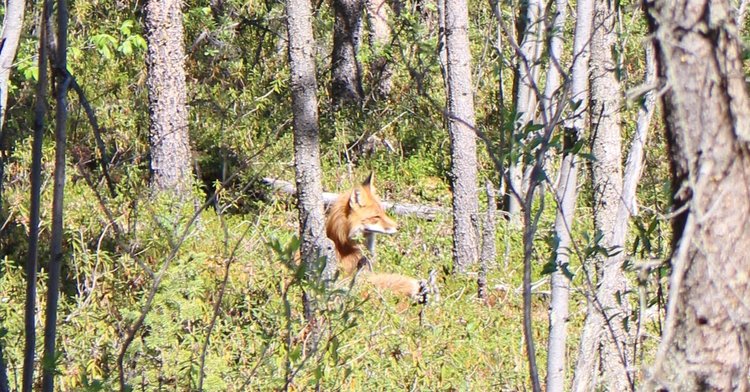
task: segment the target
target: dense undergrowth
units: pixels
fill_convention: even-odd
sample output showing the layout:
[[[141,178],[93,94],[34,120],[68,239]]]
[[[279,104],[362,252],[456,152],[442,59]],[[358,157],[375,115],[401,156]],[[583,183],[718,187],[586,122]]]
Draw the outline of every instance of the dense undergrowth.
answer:
[[[300,299],[302,285],[288,264],[297,224],[293,199],[262,187],[257,179],[267,176],[293,181],[290,119],[282,3],[226,1],[220,13],[204,2],[187,1],[185,15],[191,134],[197,177],[194,203],[155,199],[148,189],[148,121],[140,3],[114,1],[72,1],[70,69],[85,90],[99,117],[115,190],[110,193],[98,162],[101,156],[76,97],[72,96],[65,211],[65,259],[58,334],[59,390],[110,390],[118,386],[117,358],[130,325],[138,318],[157,273],[168,263],[147,318],[124,356],[124,372],[132,390],[196,390],[200,384],[202,353],[213,324],[205,354],[203,389],[213,391],[291,389],[352,390],[526,390],[529,377],[522,333],[522,230],[501,219],[496,237],[499,259],[489,267],[489,299],[476,299],[476,268],[464,276],[451,274],[451,222],[448,214],[430,221],[402,216],[398,235],[379,238],[377,270],[424,277],[436,269],[441,298],[425,308],[357,285],[350,294],[345,283],[323,296],[328,339],[314,353],[308,349]],[[363,107],[334,110],[328,100],[327,86],[331,23],[329,4],[322,3],[316,16],[319,50],[323,184],[327,191],[343,191],[374,170],[383,199],[450,207],[448,141],[442,118],[443,84],[437,57],[435,27],[421,24],[414,4],[409,3],[393,27],[399,34],[386,54],[397,64],[392,97],[379,101],[369,100]],[[24,265],[27,249],[30,150],[36,39],[28,29],[22,41],[8,109],[4,146],[8,151],[3,178],[0,277],[0,334],[12,386],[20,383],[23,342]],[[512,70],[498,58],[492,47],[496,27],[486,6],[479,4],[471,11],[478,125],[496,142],[508,135]],[[658,137],[647,154],[647,166],[639,195],[643,207],[629,252],[637,260],[665,257],[668,228],[660,216],[667,207],[668,181],[663,142]],[[553,252],[554,201],[547,183],[546,208],[535,239],[533,321],[538,364],[545,364],[548,298],[545,268]],[[49,237],[53,143],[46,140],[38,308],[43,310]],[[623,76],[630,87],[639,83],[642,66],[637,55],[644,29],[640,20],[629,25],[623,48]],[[574,285],[568,351],[573,358],[585,310],[585,288],[578,259],[573,257]],[[597,251],[585,181],[573,236],[583,251]],[[497,179],[486,150],[481,148],[481,177]],[[195,208],[216,192],[218,197],[191,223]],[[658,315],[643,328],[658,334]],[[362,45],[361,62],[373,55],[367,45]],[[648,276],[650,291],[662,281]],[[509,152],[497,147],[491,152],[507,158]],[[214,303],[222,297],[214,323]],[[659,301],[649,290],[648,301]],[[34,9],[26,23],[34,24]]]

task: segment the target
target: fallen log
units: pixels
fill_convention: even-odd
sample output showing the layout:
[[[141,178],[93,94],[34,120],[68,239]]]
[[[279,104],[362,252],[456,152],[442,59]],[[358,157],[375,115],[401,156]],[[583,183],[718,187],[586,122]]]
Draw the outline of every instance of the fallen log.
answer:
[[[429,206],[414,204],[390,202],[391,201],[381,201],[382,207],[394,215],[411,216],[427,220],[433,220],[439,214],[447,214],[448,210],[442,207],[436,206]],[[275,190],[287,194],[292,195],[296,195],[296,188],[292,183],[282,180],[271,178],[263,178],[262,182]],[[337,193],[327,192],[323,192],[323,202],[326,207],[330,206],[339,196]]]

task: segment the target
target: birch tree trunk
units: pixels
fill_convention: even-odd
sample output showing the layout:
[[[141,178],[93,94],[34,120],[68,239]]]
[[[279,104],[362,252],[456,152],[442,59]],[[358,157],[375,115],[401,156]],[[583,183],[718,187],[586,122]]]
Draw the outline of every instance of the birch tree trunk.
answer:
[[[6,111],[9,77],[17,51],[20,35],[22,30],[25,11],[25,0],[7,0],[6,4],[2,30],[0,34],[0,133],[3,130]]]
[[[514,135],[525,135],[525,127],[534,121],[538,105],[536,88],[539,78],[539,60],[543,47],[543,5],[541,0],[527,0],[525,7],[525,28],[521,30],[522,38],[520,38],[520,53],[516,53],[517,60],[515,101],[515,107],[516,117],[514,127]],[[525,167],[522,156],[518,162],[511,161],[508,168],[509,172],[510,186],[523,198],[528,183],[524,185],[524,175]],[[512,220],[518,221],[521,208],[520,201],[511,195],[508,200],[508,213]],[[517,151],[522,147],[515,145],[516,136],[510,141],[512,150]]]
[[[47,392],[53,392],[56,360],[55,344],[56,340],[57,312],[60,288],[60,280],[63,251],[62,245],[64,231],[63,220],[66,156],[67,98],[68,87],[71,81],[66,73],[67,67],[67,50],[68,6],[66,0],[57,0],[57,41],[55,61],[55,66],[57,75],[55,137],[55,162],[52,211],[52,225],[50,255],[46,311],[45,316],[43,370],[42,391]]]
[[[332,74],[331,91],[334,103],[360,103],[364,98],[364,93],[362,87],[361,67],[356,57],[360,40],[364,0],[333,0],[333,5],[335,17],[334,24],[334,36],[331,70]]]
[[[666,323],[654,365],[645,385],[645,390],[748,390],[750,323],[750,258],[747,253],[750,248],[750,179],[750,107],[743,68],[743,52],[730,6],[726,0],[647,1],[652,17],[660,76],[666,83],[665,93],[662,97],[672,165],[674,203],[677,214],[673,221],[673,255]]]
[[[391,61],[383,54],[390,44],[391,36],[391,30],[388,22],[390,13],[387,4],[386,0],[366,0],[367,13],[369,21],[370,31],[370,44],[373,49],[374,57],[370,65],[370,70],[372,77],[372,88],[374,96],[378,98],[385,98],[389,96],[392,86],[392,80],[393,71]]]
[[[157,191],[172,191],[177,195],[182,196],[189,192],[192,184],[192,163],[188,127],[188,111],[186,103],[186,80],[184,64],[185,55],[183,38],[182,9],[182,2],[178,0],[148,0],[145,6],[145,22],[148,51],[146,60],[148,97],[151,124],[150,125],[149,140],[151,155],[152,187]]]
[[[475,263],[478,257],[478,212],[477,169],[474,102],[471,75],[471,57],[468,30],[468,10],[466,0],[445,0],[445,12],[448,100],[448,126],[451,142],[451,186],[453,194],[453,257],[454,269],[459,272],[464,272],[467,267]]]
[[[4,130],[10,74],[17,51],[20,35],[22,30],[25,10],[25,0],[7,0],[2,30],[0,34],[0,208],[2,208],[3,202],[2,196],[3,192],[4,170],[4,165],[6,157],[5,134]]]
[[[571,233],[577,195],[577,165],[576,156],[570,152],[582,131],[575,129],[565,129],[564,149],[557,186],[556,195],[558,206],[556,213],[555,232],[558,242],[555,261],[556,269],[550,277],[551,295],[549,318],[549,331],[546,387],[549,392],[563,391],[565,386],[566,346],[570,282],[565,273],[569,263]],[[559,63],[562,54],[563,38],[562,32],[567,16],[567,0],[557,0],[555,17],[552,28],[550,42],[550,61],[545,89],[543,106],[546,120],[553,121],[559,100],[557,96],[560,87],[561,67]],[[591,15],[581,15],[584,20],[577,22],[574,43],[574,56],[572,88],[575,94],[586,93],[588,86],[588,58],[581,55],[583,51],[588,49],[591,25]],[[591,2],[579,0],[576,6],[580,9],[592,9]]]
[[[561,58],[563,47],[563,31],[567,17],[567,0],[555,0],[556,6],[555,13],[552,25],[548,32],[549,40],[549,63],[546,75],[546,79],[545,88],[541,103],[544,115],[545,123],[554,121],[558,106],[561,83],[562,71]]]
[[[631,216],[637,215],[638,210],[636,196],[636,189],[642,174],[644,157],[644,148],[648,139],[650,126],[656,101],[656,95],[652,88],[644,94],[642,102],[639,108],[636,124],[636,129],[630,144],[630,148],[626,161],[625,171],[623,177],[623,187],[613,236],[615,245],[624,249],[628,226]],[[653,43],[648,41],[645,45],[645,65],[646,71],[644,83],[647,87],[655,85],[656,81],[656,62]]]
[[[617,63],[614,57],[617,37],[615,28],[616,4],[614,0],[596,0],[594,4],[594,28],[591,41],[590,77],[591,89],[591,107],[590,118],[592,138],[592,180],[594,199],[594,224],[596,231],[602,235],[598,245],[618,255],[608,257],[594,256],[595,277],[588,270],[590,282],[596,282],[595,293],[590,294],[586,319],[583,330],[573,385],[575,391],[588,391],[598,388],[600,381],[608,390],[617,391],[632,389],[632,379],[627,371],[626,334],[623,328],[623,321],[629,311],[626,300],[617,301],[626,295],[627,283],[622,266],[622,243],[615,243],[614,234],[622,190],[622,165],[620,112],[622,105],[620,85],[617,75]]]

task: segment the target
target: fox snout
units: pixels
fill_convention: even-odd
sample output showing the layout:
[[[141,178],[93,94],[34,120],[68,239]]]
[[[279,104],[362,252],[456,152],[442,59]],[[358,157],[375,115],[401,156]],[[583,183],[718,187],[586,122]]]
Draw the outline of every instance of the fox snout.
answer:
[[[383,234],[395,234],[398,230],[398,226],[396,222],[389,218],[385,217],[384,219],[379,219],[372,221],[364,223],[364,232]]]

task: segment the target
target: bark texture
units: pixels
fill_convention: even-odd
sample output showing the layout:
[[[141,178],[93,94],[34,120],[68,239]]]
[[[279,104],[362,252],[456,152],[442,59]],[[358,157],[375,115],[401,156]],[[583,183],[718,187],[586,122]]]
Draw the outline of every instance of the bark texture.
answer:
[[[453,258],[454,268],[459,272],[463,272],[467,266],[476,263],[478,256],[478,225],[477,169],[474,102],[471,75],[471,57],[468,30],[468,10],[466,0],[445,0],[445,26],[447,65],[448,105],[448,126],[451,142],[451,184],[453,195]]]
[[[10,74],[17,51],[20,35],[22,30],[25,11],[25,0],[7,0],[2,30],[0,37],[0,132],[2,132],[6,113],[8,86]]]
[[[730,6],[727,0],[648,1],[655,33],[660,76],[666,84],[666,94],[662,97],[673,171],[674,208],[682,212],[673,220],[674,248],[666,324],[654,366],[644,389],[682,391],[705,390],[748,390],[750,365],[750,256],[750,221],[746,218],[750,212],[750,107],[742,64],[742,51]]]
[[[145,17],[146,37],[148,44],[148,53],[146,57],[148,98],[151,124],[149,132],[151,155],[152,187],[158,191],[170,190],[179,195],[183,195],[190,190],[192,183],[192,162],[188,128],[188,111],[186,101],[186,80],[184,64],[185,54],[184,48],[181,0],[148,0],[145,7]]]
[[[372,76],[372,92],[376,98],[385,98],[391,93],[393,71],[391,62],[385,54],[391,40],[391,31],[388,21],[390,13],[386,0],[366,0],[367,13],[370,27],[370,44],[373,48],[374,57],[370,65],[370,72]]]
[[[334,25],[332,63],[331,67],[332,77],[331,93],[334,103],[359,103],[365,98],[362,86],[361,67],[356,58],[360,41],[362,22],[362,14],[364,6],[364,0],[333,0],[333,5],[335,18]]]
[[[320,161],[317,86],[315,60],[315,43],[312,27],[311,4],[309,0],[287,0],[287,13],[290,69],[291,77],[290,84],[292,99],[296,180],[300,228],[301,250],[302,261],[311,266],[318,258],[319,241],[325,239],[325,221],[323,205],[321,180],[322,176]]]
[[[573,387],[577,391],[589,391],[597,388],[601,383],[607,390],[619,391],[631,389],[631,379],[627,371],[626,334],[623,328],[623,320],[628,314],[627,300],[618,301],[618,297],[625,297],[627,289],[627,281],[622,268],[623,257],[622,244],[615,241],[614,235],[622,191],[622,165],[620,112],[622,105],[620,85],[617,75],[615,22],[616,18],[616,2],[612,0],[595,0],[594,6],[593,32],[591,42],[590,74],[591,105],[590,119],[592,138],[592,180],[594,199],[594,223],[596,231],[602,235],[599,245],[612,253],[621,252],[617,255],[608,257],[598,256],[594,258],[595,277],[588,271],[590,281],[596,284],[593,298],[589,298],[587,315],[583,330]]]

